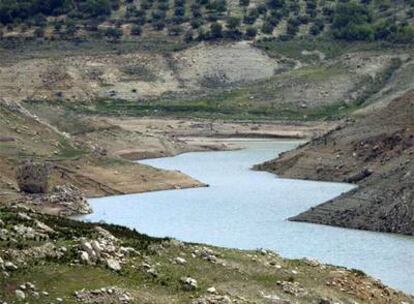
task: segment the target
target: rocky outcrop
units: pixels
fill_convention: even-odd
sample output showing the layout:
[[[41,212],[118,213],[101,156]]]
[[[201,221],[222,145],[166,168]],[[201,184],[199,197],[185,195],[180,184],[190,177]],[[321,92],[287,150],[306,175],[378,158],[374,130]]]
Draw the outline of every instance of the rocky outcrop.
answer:
[[[95,239],[91,239],[81,238],[79,241],[78,249],[77,253],[79,258],[79,262],[83,264],[92,265],[101,264],[105,266],[109,269],[116,272],[120,271],[122,269],[122,265],[128,256],[138,253],[132,248],[120,246],[120,241],[109,232],[101,227],[97,227],[98,237]]]
[[[414,235],[414,119],[414,91],[394,100],[385,108],[373,114],[345,121],[341,127],[329,133],[310,142],[294,151],[284,153],[279,159],[262,164],[258,168],[274,172],[283,177],[345,182],[353,182],[359,187],[337,198],[313,208],[291,219],[291,220],[318,223],[352,228]]]
[[[20,190],[29,193],[46,193],[48,190],[48,184],[50,171],[51,167],[48,163],[34,162],[29,160],[25,161],[18,166],[16,172],[16,177]]]
[[[133,300],[132,296],[129,292],[117,287],[103,287],[99,289],[75,291],[75,297],[77,301],[81,303],[92,304],[98,304],[113,303],[126,304]]]
[[[83,193],[76,187],[72,185],[65,185],[61,186],[56,186],[48,193],[42,194],[38,194],[26,195],[21,202],[27,205],[33,205],[42,208],[47,207],[59,210],[59,215],[63,216],[67,216],[92,213],[92,211]]]

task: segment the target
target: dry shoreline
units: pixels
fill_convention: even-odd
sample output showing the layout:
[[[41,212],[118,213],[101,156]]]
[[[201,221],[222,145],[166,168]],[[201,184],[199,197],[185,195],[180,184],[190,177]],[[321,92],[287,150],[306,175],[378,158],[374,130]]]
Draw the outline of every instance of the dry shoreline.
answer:
[[[277,122],[254,122],[169,119],[151,118],[121,118],[81,115],[74,117],[64,128],[65,135],[54,127],[59,117],[45,109],[33,115],[24,110],[10,110],[12,107],[6,105],[2,110],[9,123],[0,124],[5,136],[13,138],[12,142],[0,143],[0,145],[7,145],[7,149],[0,150],[0,199],[4,202],[16,201],[25,196],[18,191],[14,176],[14,169],[20,160],[18,152],[22,151],[28,155],[34,155],[53,164],[54,170],[51,179],[51,186],[72,184],[80,189],[87,197],[99,197],[175,189],[202,187],[206,185],[178,171],[162,170],[131,161],[145,159],[172,156],[188,152],[233,150],[241,147],[231,142],[232,138],[274,138],[310,139],[325,133],[335,127],[336,123],[320,122],[293,123]],[[59,153],[76,153],[75,157],[65,157]],[[65,136],[65,146],[62,146],[62,136]],[[21,119],[17,125],[17,119]]]

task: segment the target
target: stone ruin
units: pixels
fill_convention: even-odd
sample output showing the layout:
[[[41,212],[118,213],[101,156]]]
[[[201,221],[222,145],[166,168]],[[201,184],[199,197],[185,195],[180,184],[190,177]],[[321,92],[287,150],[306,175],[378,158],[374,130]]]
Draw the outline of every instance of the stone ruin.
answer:
[[[35,162],[31,160],[26,160],[19,165],[16,170],[16,179],[20,190],[29,193],[47,193],[49,185],[49,177],[51,170],[51,165],[47,163],[43,162]]]

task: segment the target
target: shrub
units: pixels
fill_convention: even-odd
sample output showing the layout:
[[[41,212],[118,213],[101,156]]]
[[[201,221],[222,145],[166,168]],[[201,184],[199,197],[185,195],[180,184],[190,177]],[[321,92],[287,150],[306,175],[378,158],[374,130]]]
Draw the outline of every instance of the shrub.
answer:
[[[268,21],[267,21],[263,23],[261,31],[266,34],[272,34],[274,28],[273,24]]]
[[[142,27],[138,25],[134,25],[131,30],[131,35],[138,36],[140,36],[142,33]]]
[[[240,18],[236,17],[229,17],[227,20],[226,27],[231,30],[233,30],[237,29],[240,25],[240,20],[241,22]]]
[[[168,35],[173,36],[179,36],[182,32],[183,31],[181,27],[178,25],[173,25],[168,28]]]
[[[250,0],[239,0],[239,6],[244,7],[248,7],[250,3]]]
[[[206,5],[207,9],[214,11],[221,12],[225,12],[227,9],[227,4],[226,0],[213,0]]]
[[[160,31],[164,29],[165,27],[165,23],[162,21],[157,21],[153,23],[153,26],[154,30]]]
[[[184,40],[187,44],[188,43],[192,42],[194,38],[193,37],[193,32],[191,29],[187,31],[184,36]]]
[[[200,27],[203,23],[201,19],[193,19],[192,21],[191,19],[191,24],[192,28],[196,29]]]
[[[185,8],[183,7],[179,7],[175,8],[174,12],[175,16],[184,16],[185,14]]]
[[[285,7],[285,0],[268,0],[267,2],[267,6],[271,9],[279,9]]]
[[[252,38],[256,37],[257,33],[257,29],[254,27],[247,27],[246,32],[246,36],[248,39],[252,39]]]
[[[104,36],[111,39],[112,40],[117,40],[121,38],[123,34],[122,30],[117,28],[113,28],[111,27],[104,30]]]
[[[222,25],[220,23],[214,22],[216,23],[212,23],[210,27],[210,36],[213,40],[214,39],[222,38],[223,35],[222,30]]]
[[[334,20],[332,26],[334,37],[339,39],[352,40],[370,40],[374,38],[374,30],[372,24],[371,26],[372,16],[370,10],[365,6],[355,2],[348,2],[350,3],[338,4],[335,10],[334,16]]]
[[[38,38],[44,37],[45,32],[43,28],[36,28],[34,32],[34,36]]]

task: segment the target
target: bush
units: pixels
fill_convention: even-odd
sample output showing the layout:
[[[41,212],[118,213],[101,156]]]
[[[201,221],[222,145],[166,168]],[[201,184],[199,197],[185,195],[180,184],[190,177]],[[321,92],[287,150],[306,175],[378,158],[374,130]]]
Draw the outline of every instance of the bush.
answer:
[[[268,0],[267,2],[267,6],[271,9],[280,9],[284,7],[285,7],[285,0]]]
[[[227,20],[226,27],[231,30],[233,30],[237,29],[240,25],[240,20],[241,22],[240,18],[236,17],[229,17]]]
[[[210,36],[213,40],[214,39],[222,38],[223,35],[222,30],[222,25],[220,23],[214,22],[216,23],[212,23],[210,27]]]
[[[185,8],[183,7],[179,7],[175,8],[174,12],[175,16],[184,16],[185,14]]]
[[[244,16],[243,22],[246,24],[254,24],[257,19],[260,15],[258,10],[257,9],[253,9],[249,11],[247,15]]]
[[[254,27],[247,27],[246,32],[246,36],[248,39],[252,39],[252,38],[256,37],[257,33],[257,29]]]
[[[312,25],[309,30],[309,33],[314,36],[316,36],[320,34],[323,30],[324,28],[324,24],[322,20],[318,19]]]
[[[138,25],[134,25],[131,30],[131,35],[138,36],[140,36],[142,33],[142,27]]]
[[[267,21],[263,23],[261,31],[266,34],[272,34],[274,28],[273,24]]]
[[[241,31],[237,29],[232,29],[234,30],[229,30],[225,32],[225,37],[229,39],[236,40],[241,40],[243,36],[243,35]]]
[[[248,7],[250,3],[250,0],[239,0],[239,6],[244,7]]]
[[[152,18],[154,21],[158,21],[166,18],[166,12],[161,10],[157,10],[152,12]]]
[[[185,0],[175,0],[174,4],[176,8],[177,7],[184,7],[185,5]]]
[[[184,36],[184,40],[187,44],[188,43],[192,42],[194,38],[193,37],[193,32],[191,29],[187,31]]]
[[[45,32],[43,28],[37,28],[36,30],[35,28],[34,35],[35,37],[39,38],[44,37]]]
[[[84,2],[79,4],[78,8],[80,12],[84,14],[85,17],[95,17],[101,15],[110,15],[112,8],[111,4],[109,0],[88,0]]]
[[[153,23],[153,26],[154,30],[160,31],[164,29],[165,27],[165,23],[162,21],[157,21]]]
[[[227,11],[227,4],[226,0],[213,0],[206,5],[207,9],[212,10],[210,11],[225,12]]]
[[[104,36],[113,40],[117,40],[121,38],[123,34],[122,30],[117,28],[112,28],[112,27],[104,30]]]
[[[265,4],[259,4],[256,9],[257,9],[257,11],[258,13],[264,15],[262,14],[266,14],[267,10],[267,8]]]
[[[372,19],[371,13],[367,7],[362,5],[355,2],[352,2],[344,4],[338,4],[335,10],[334,15],[334,20],[331,28],[340,30],[344,29],[349,26],[356,25],[363,25],[369,23],[371,23]]]
[[[343,39],[351,41],[358,40],[373,40],[374,38],[374,32],[373,27],[369,24],[363,24],[359,25],[355,24],[351,24],[346,27],[340,30],[336,30],[334,33],[334,37],[339,39]]]
[[[350,3],[338,4],[334,13],[334,18],[332,26],[334,37],[340,39],[351,40],[370,40],[374,38],[374,30],[372,24],[372,16],[370,10],[365,6],[355,2],[348,2]]]
[[[200,27],[203,23],[201,19],[193,19],[192,21],[191,19],[191,24],[192,28],[196,29]]]
[[[161,2],[160,4],[159,2],[158,9],[161,10],[166,11],[169,9],[169,5],[168,2]]]
[[[168,28],[168,35],[171,36],[179,36],[182,32],[183,31],[181,27],[178,25],[174,25]]]

